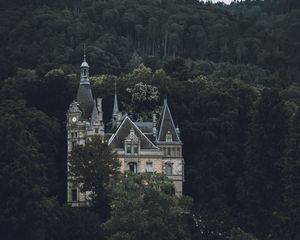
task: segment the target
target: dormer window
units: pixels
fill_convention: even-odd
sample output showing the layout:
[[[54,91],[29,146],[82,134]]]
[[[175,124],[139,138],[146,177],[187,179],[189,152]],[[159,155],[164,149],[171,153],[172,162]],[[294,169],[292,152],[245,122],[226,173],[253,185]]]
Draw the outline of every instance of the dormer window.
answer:
[[[140,141],[138,137],[135,134],[134,130],[132,128],[128,137],[126,137],[124,145],[125,145],[125,153],[128,154],[139,154],[140,145]]]
[[[138,154],[138,146],[139,145],[135,144],[133,146],[133,152],[134,154]]]
[[[170,131],[169,130],[166,134],[165,138],[166,140],[166,142],[172,142],[172,135]]]
[[[132,153],[131,150],[131,144],[128,144],[126,147],[126,152],[127,154],[131,154]]]

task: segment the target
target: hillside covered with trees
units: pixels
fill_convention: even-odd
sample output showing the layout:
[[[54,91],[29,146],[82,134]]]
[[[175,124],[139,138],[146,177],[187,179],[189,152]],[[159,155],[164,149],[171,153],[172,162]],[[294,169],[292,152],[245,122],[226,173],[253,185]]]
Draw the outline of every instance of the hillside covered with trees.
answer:
[[[265,240],[300,239],[300,231],[300,23],[300,1],[293,0],[236,1],[230,5],[205,3],[194,0],[63,0],[57,1],[43,0],[13,1],[0,1],[0,171],[0,239],[140,239],[136,236],[157,240],[161,234],[172,239],[234,240],[253,239]],[[179,125],[184,146],[185,168],[185,180],[184,193],[191,198],[175,199],[169,191],[158,192],[151,187],[147,188],[147,199],[136,199],[132,196],[141,192],[140,177],[122,180],[131,191],[125,192],[122,183],[114,183],[108,216],[104,220],[97,208],[85,209],[71,209],[65,206],[66,196],[66,112],[76,93],[79,82],[79,67],[82,60],[84,42],[87,47],[87,60],[90,65],[91,82],[94,96],[102,97],[105,122],[109,122],[113,103],[114,81],[118,82],[118,95],[122,111],[128,112],[135,120],[148,118],[161,104],[166,95],[172,112]],[[137,217],[139,210],[145,209],[136,229],[127,207],[135,203],[132,213]],[[169,216],[179,218],[175,221],[168,221]],[[150,213],[154,208],[161,210]],[[122,198],[127,205],[122,205]]]

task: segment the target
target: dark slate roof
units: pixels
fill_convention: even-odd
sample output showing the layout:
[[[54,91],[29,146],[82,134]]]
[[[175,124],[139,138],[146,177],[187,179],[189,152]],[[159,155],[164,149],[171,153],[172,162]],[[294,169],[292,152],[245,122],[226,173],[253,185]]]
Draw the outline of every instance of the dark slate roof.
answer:
[[[93,98],[90,84],[80,84],[78,89],[77,96],[77,101],[82,112],[82,118],[86,119],[90,118],[93,108],[94,103],[93,102]]]
[[[137,127],[144,133],[152,133],[153,131],[153,122],[134,122]]]
[[[162,142],[160,141],[165,141],[166,134],[169,130],[172,135],[172,141],[175,142],[180,142],[180,140],[175,127],[173,119],[171,115],[170,110],[168,106],[166,101],[165,101],[160,117],[158,124],[159,134],[158,132],[158,137],[157,141]]]
[[[158,149],[150,140],[146,135],[142,133],[142,132],[131,119],[127,116],[123,121],[117,130],[111,137],[108,144],[112,144],[115,148],[124,148],[124,142],[125,138],[129,135],[131,129],[133,129],[135,133],[139,138],[141,142],[141,149]]]

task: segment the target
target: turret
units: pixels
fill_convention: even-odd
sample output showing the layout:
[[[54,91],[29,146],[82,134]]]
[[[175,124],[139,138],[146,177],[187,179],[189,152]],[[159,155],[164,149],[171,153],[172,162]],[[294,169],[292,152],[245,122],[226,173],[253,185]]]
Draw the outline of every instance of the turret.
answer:
[[[92,112],[94,103],[93,104],[93,99],[89,78],[89,66],[86,60],[86,55],[85,46],[84,49],[84,58],[80,68],[80,82],[77,94],[77,101],[82,112],[82,117],[85,119],[89,119]]]
[[[117,128],[120,124],[122,120],[122,113],[120,112],[119,111],[117,95],[117,91],[116,82],[114,83],[115,87],[114,102],[112,116],[112,126],[113,128]]]
[[[101,98],[97,98],[94,102],[93,113],[92,111],[91,120],[91,125],[93,132],[93,134],[98,135],[104,135],[104,130],[103,117],[102,104],[102,100]]]

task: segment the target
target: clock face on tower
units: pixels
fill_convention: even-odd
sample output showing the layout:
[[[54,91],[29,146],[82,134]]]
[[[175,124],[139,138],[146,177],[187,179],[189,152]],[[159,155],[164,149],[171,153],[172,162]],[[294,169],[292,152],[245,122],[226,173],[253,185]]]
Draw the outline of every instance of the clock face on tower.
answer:
[[[77,118],[75,117],[74,118],[73,116],[72,121],[74,124],[77,120]]]

